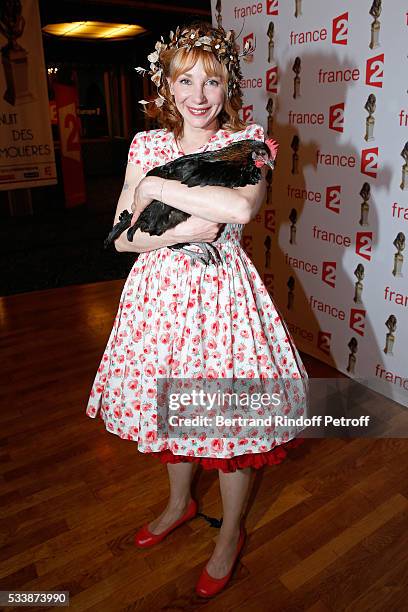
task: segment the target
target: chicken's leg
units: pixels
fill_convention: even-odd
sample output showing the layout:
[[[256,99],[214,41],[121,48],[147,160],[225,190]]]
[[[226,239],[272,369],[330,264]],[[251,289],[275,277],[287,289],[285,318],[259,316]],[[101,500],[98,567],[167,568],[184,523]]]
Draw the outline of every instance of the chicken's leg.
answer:
[[[212,243],[195,243],[193,244],[198,244],[198,246],[204,250],[212,259],[214,264],[217,265],[218,263],[222,263],[222,260],[218,250]]]
[[[196,261],[200,261],[202,264],[207,265],[209,264],[209,261],[207,257],[203,254],[183,248],[174,249],[173,247],[168,247],[171,249],[189,256],[192,259]]]
[[[186,243],[199,246],[202,249],[203,253],[199,253],[185,248],[181,244],[180,246],[174,245],[170,246],[171,250],[176,250],[185,254],[189,256],[195,260],[199,260],[202,264],[208,265],[212,263],[216,265],[222,261],[218,251],[214,245],[206,243]]]

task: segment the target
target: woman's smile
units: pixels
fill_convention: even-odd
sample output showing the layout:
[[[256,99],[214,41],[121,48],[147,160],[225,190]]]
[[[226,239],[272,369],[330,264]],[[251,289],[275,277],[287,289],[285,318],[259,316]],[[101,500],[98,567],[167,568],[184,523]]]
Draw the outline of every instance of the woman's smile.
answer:
[[[202,108],[204,109],[197,108],[187,107],[190,112],[194,115],[204,115],[210,108],[211,107]]]

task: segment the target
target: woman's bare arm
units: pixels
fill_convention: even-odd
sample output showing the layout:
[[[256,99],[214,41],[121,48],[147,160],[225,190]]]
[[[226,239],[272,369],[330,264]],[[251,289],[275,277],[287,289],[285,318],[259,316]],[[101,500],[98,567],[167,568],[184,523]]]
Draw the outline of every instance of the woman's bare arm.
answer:
[[[147,232],[136,231],[132,243],[127,240],[127,233],[123,232],[121,236],[115,241],[115,247],[117,251],[143,253],[180,243],[191,242],[211,242],[216,239],[220,230],[220,224],[210,221],[205,220],[193,215],[188,219],[177,226],[166,231],[160,236],[150,236]],[[130,213],[133,201],[135,189],[140,182],[143,175],[140,167],[133,164],[128,164],[124,183],[115,214],[114,225],[118,222],[120,213],[126,208]]]
[[[141,232],[139,229],[135,232],[132,243],[127,240],[126,231],[121,234],[114,242],[116,250],[120,252],[130,252],[141,253],[176,244],[180,241],[174,233],[172,229],[166,231],[160,236],[151,236],[145,232]],[[143,177],[142,169],[138,165],[132,164],[128,164],[126,170],[125,178],[122,190],[118,202],[115,214],[114,225],[119,221],[119,215],[125,210],[131,211],[135,189]]]
[[[230,188],[218,186],[189,187],[178,181],[164,179],[157,177],[146,177],[146,193],[153,199],[157,199],[178,209],[210,221],[221,223],[234,223],[245,224],[255,217],[262,204],[266,192],[265,169],[262,178],[258,184],[235,188]]]

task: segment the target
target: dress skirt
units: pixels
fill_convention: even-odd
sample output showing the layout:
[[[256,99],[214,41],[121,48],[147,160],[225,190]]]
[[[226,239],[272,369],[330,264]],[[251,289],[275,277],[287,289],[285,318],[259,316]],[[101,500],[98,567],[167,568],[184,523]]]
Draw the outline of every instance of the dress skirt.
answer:
[[[308,377],[293,340],[254,264],[241,245],[243,225],[226,223],[218,239],[212,243],[220,254],[220,262],[206,266],[184,254],[166,247],[140,254],[130,272],[123,289],[117,314],[91,390],[86,413],[91,418],[101,416],[108,432],[136,443],[138,451],[155,456],[163,463],[185,461],[199,463],[205,469],[220,469],[226,473],[249,466],[276,465],[284,459],[289,449],[300,444],[299,435],[305,428],[297,423],[306,417]],[[277,420],[267,426],[235,427],[229,431],[192,430],[186,435],[163,435],[162,422],[167,422],[161,410],[159,380],[172,380],[176,379],[210,381],[246,380],[251,383],[259,380],[282,386],[284,399],[273,415],[290,419],[290,424],[277,424]],[[173,133],[161,128],[136,134],[129,151],[128,163],[140,166],[144,174],[153,168],[176,159],[181,155]],[[253,124],[240,131],[219,130],[196,152],[215,151],[232,143],[247,139],[265,141],[263,126]],[[194,250],[198,246],[189,244],[188,248]]]
[[[284,383],[284,401],[275,413],[297,423],[300,417],[306,417],[307,373],[287,328],[253,263],[240,244],[242,225],[227,224],[216,245],[221,257],[220,264],[205,266],[186,255],[166,247],[141,254],[130,272],[123,289],[116,318],[90,393],[86,414],[92,418],[101,416],[108,431],[122,438],[136,442],[138,451],[154,455],[163,463],[192,462],[200,464],[205,469],[220,469],[225,473],[249,466],[256,468],[281,463],[290,449],[300,445],[299,434],[305,428],[297,424],[253,428],[215,436],[207,431],[172,438],[161,434],[159,424],[161,415],[158,389],[159,379],[174,380],[262,380]]]

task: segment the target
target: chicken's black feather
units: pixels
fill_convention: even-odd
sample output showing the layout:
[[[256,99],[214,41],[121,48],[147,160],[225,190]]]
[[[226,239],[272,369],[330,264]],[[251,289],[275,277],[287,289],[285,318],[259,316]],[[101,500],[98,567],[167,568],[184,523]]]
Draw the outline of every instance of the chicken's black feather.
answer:
[[[261,178],[261,170],[254,163],[253,152],[267,153],[268,157],[270,153],[265,143],[257,140],[241,140],[219,150],[191,154],[180,157],[164,165],[155,167],[147,172],[146,176],[155,176],[171,180],[177,180],[190,187],[201,186],[211,186],[241,187],[251,184],[257,184]],[[130,223],[128,217],[124,217],[122,225],[116,224],[105,243],[105,245],[118,237],[128,227],[127,237],[129,241],[133,240],[134,233],[138,229],[151,235],[161,235],[169,229],[188,219],[191,215],[154,199],[142,212],[133,226],[129,227]],[[111,238],[112,234],[116,238]]]

